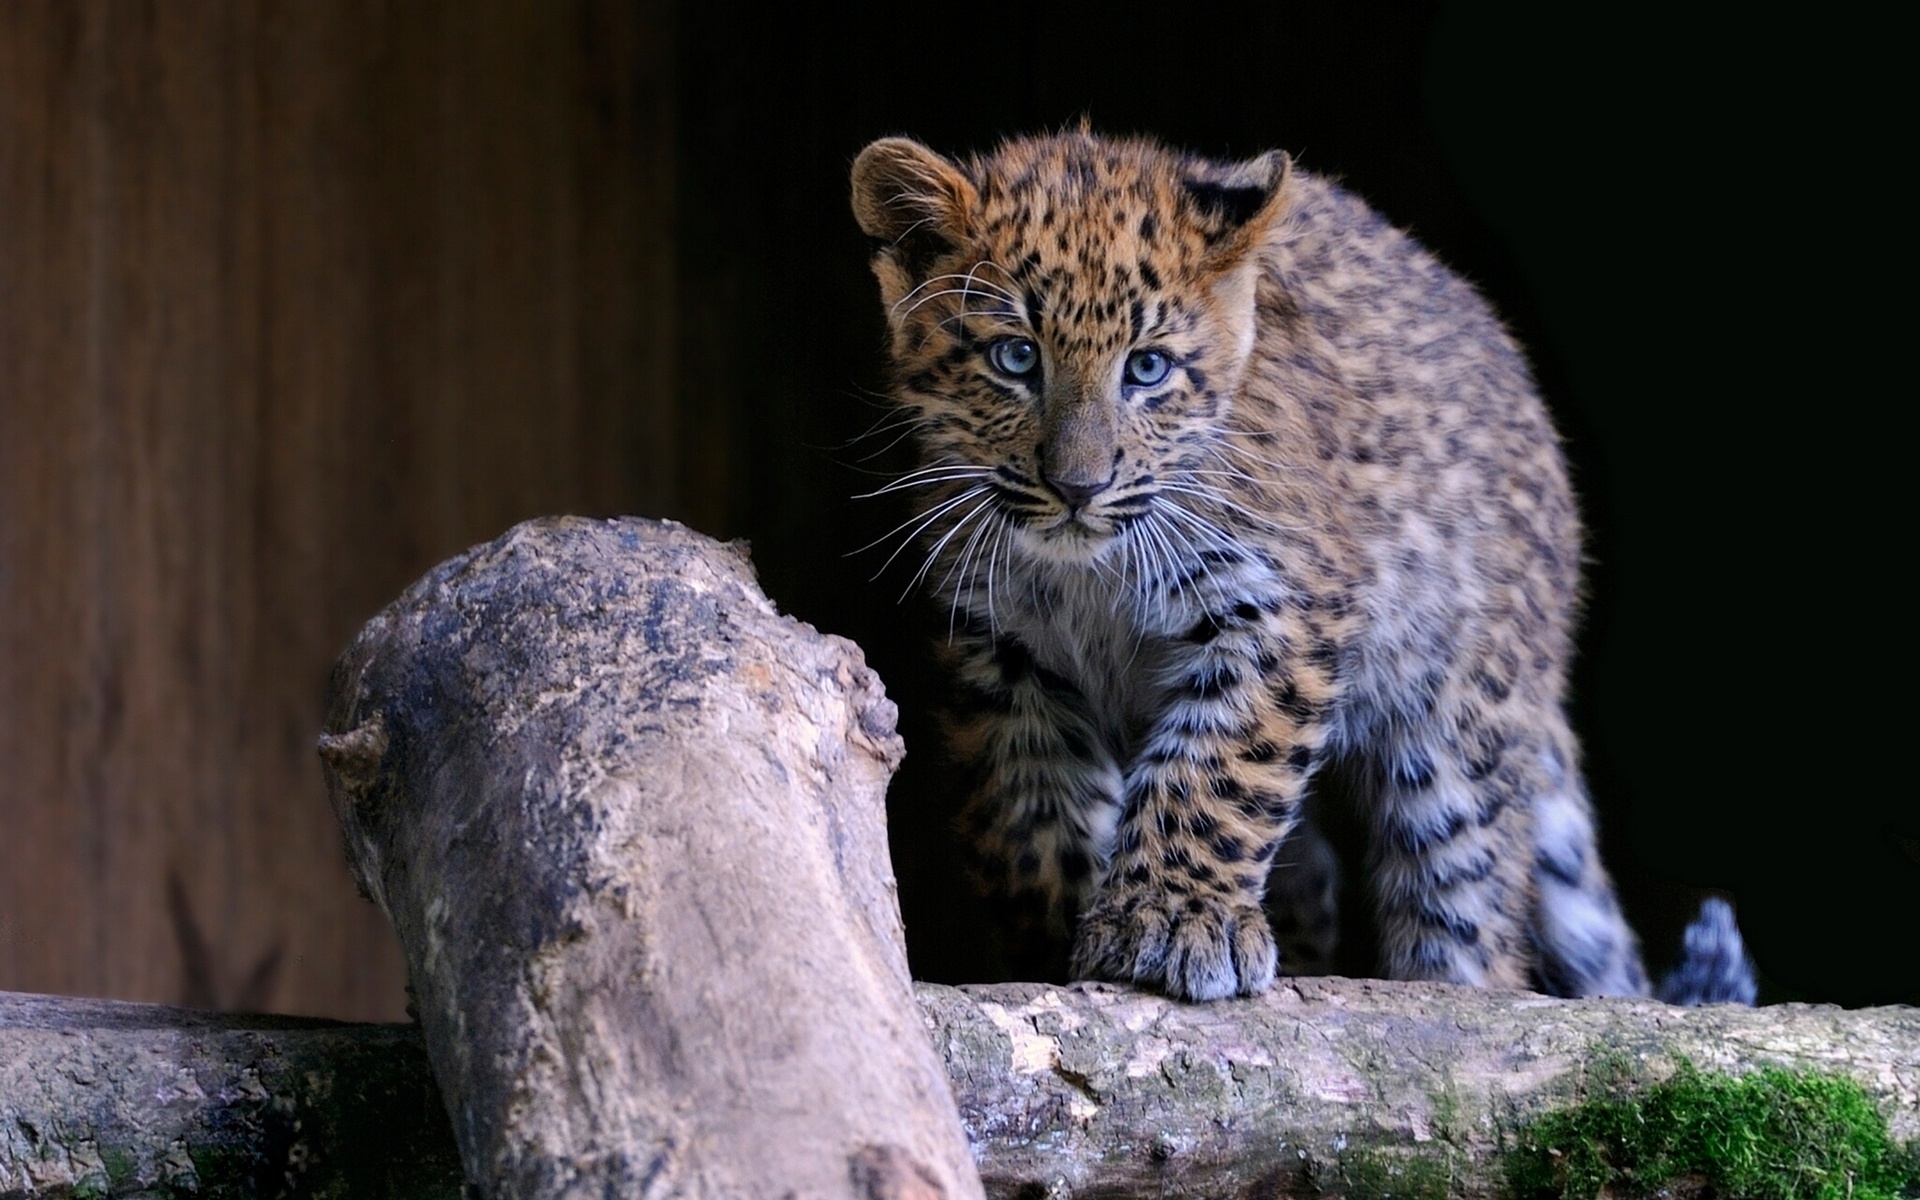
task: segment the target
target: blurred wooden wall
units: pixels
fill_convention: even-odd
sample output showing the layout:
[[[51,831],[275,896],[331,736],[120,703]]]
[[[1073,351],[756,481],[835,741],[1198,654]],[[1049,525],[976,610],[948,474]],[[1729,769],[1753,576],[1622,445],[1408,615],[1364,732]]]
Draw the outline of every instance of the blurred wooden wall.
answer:
[[[674,405],[672,10],[656,0],[274,4],[259,0],[10,0],[0,7],[0,987],[392,1019],[403,1012],[403,967],[382,919],[350,886],[313,753],[326,668],[361,623],[427,566],[526,517],[556,511],[706,515],[713,502],[687,481]]]

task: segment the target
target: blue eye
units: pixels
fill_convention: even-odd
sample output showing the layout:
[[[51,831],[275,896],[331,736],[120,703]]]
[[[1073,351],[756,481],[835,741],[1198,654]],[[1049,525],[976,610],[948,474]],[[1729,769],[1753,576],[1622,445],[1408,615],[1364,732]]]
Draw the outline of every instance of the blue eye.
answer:
[[[1031,374],[1039,365],[1040,353],[1036,343],[1031,339],[1020,337],[1006,337],[993,342],[988,348],[987,357],[994,369],[1008,376],[1019,377]]]
[[[1125,379],[1128,384],[1136,386],[1152,386],[1163,382],[1169,375],[1172,364],[1170,358],[1164,353],[1153,350],[1139,350],[1129,355],[1125,367]]]

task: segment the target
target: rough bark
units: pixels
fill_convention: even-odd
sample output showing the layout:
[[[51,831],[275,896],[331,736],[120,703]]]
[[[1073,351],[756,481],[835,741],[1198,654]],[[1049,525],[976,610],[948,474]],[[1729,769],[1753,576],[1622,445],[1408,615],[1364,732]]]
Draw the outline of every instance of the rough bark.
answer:
[[[311,1197],[326,1200],[461,1200],[459,1160],[417,1029],[406,1025],[356,1025],[283,1017],[243,1017],[153,1005],[0,993],[0,1200],[64,1200],[69,1197]]]
[[[1540,995],[1434,985],[1321,978],[1285,980],[1259,999],[1195,1006],[1108,985],[922,988],[920,996],[950,1071],[990,1196],[1231,1197],[1426,1195],[1474,1197],[1500,1195],[1502,1141],[1520,1122],[1576,1100],[1597,1057],[1618,1053],[1657,1079],[1684,1057],[1700,1067],[1740,1073],[1766,1064],[1835,1071],[1856,1079],[1886,1115],[1896,1140],[1920,1139],[1920,1009],[1902,1007],[1849,1011],[1827,1006],[1677,1008],[1642,1000],[1558,1000]]]
[[[891,706],[856,646],[780,616],[758,589],[745,555],[669,522],[536,520],[433,570],[368,625],[335,666],[321,751],[354,872],[400,934],[423,1035],[469,1176],[486,1197],[964,1197],[981,1195],[949,1088],[914,1007],[885,836],[884,788],[902,753]]]
[[[1612,1049],[1659,1075],[1683,1054],[1700,1066],[1740,1072],[1766,1063],[1835,1071],[1859,1081],[1902,1142],[1920,1138],[1920,1008],[1844,1010],[1828,1007],[1674,1009],[1641,1001],[1575,1001],[1427,985],[1320,979],[1286,981],[1258,1000],[1191,1006],[1111,986],[918,987],[919,1004],[950,1078],[991,1197],[1257,1197],[1402,1194],[1477,1197],[1498,1195],[1501,1134],[1577,1095],[1598,1047]],[[199,1165],[202,1197],[275,1195],[255,1182],[295,1178],[291,1196],[452,1197],[460,1180],[443,1117],[425,1112],[432,1093],[419,1034],[407,1028],[262,1021],[143,1006],[0,995],[0,1197],[40,1200],[92,1182],[98,1195],[149,1196],[181,1161]],[[883,1175],[888,1163],[871,1156],[864,1168]]]

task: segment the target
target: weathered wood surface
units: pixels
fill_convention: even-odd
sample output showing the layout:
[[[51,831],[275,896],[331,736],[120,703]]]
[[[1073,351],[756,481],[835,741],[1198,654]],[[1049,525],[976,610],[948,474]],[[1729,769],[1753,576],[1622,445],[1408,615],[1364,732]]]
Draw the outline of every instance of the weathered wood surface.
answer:
[[[247,1017],[144,1004],[0,993],[0,1200],[66,1200],[70,1197],[310,1197],[330,1200],[460,1200],[460,1160],[415,1026],[348,1024],[284,1017]]]
[[[1920,1009],[1901,1007],[1848,1011],[1826,1006],[1676,1008],[1644,1000],[1567,1000],[1441,985],[1317,978],[1280,981],[1272,993],[1252,1000],[1195,1006],[1108,985],[921,988],[920,997],[950,1071],[990,1196],[1379,1196],[1403,1171],[1442,1172],[1449,1196],[1498,1196],[1500,1138],[1522,1120],[1573,1100],[1597,1051],[1620,1052],[1662,1074],[1682,1055],[1699,1066],[1738,1072],[1769,1064],[1838,1071],[1858,1080],[1884,1111],[1898,1140],[1920,1140]]]
[[[420,1023],[470,1179],[495,1200],[596,1196],[953,1198],[981,1195],[949,1087],[914,1006],[885,832],[884,789],[902,754],[893,708],[855,645],[779,615],[759,590],[744,552],[663,521],[556,518],[530,522],[433,570],[366,626],[335,667],[321,752],[356,877],[393,922],[407,956]]]
[[[1738,1070],[1771,1063],[1838,1071],[1862,1083],[1901,1140],[1920,1139],[1920,1009],[1809,1007],[1674,1009],[1639,1001],[1572,1001],[1426,985],[1318,979],[1286,981],[1261,999],[1195,1006],[1105,985],[917,986],[919,1005],[944,1063],[991,1197],[1264,1197],[1377,1194],[1411,1158],[1451,1171],[1453,1196],[1492,1196],[1501,1129],[1575,1095],[1594,1047],[1608,1047],[1658,1066],[1684,1053],[1700,1066]],[[251,1196],[248,1180],[277,1180],[306,1162],[302,1196],[451,1197],[459,1182],[444,1119],[419,1115],[431,1088],[418,1031],[402,1027],[291,1024],[140,1006],[0,995],[0,1197],[43,1200],[92,1179],[111,1196],[150,1196],[181,1156],[203,1163],[217,1144],[229,1176],[200,1175],[203,1197]],[[391,1189],[328,1191],[342,1162]]]

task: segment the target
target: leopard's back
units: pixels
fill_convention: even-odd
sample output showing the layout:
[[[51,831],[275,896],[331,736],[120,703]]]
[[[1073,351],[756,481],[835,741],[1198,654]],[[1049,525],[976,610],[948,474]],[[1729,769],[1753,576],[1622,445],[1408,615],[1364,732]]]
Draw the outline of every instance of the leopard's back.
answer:
[[[1258,294],[1259,329],[1235,421],[1235,445],[1257,448],[1237,460],[1261,481],[1298,472],[1320,475],[1348,546],[1354,591],[1367,617],[1349,669],[1355,707],[1342,740],[1363,740],[1373,720],[1405,720],[1427,691],[1426,676],[1467,652],[1481,652],[1490,687],[1525,684],[1557,703],[1564,688],[1579,586],[1582,531],[1559,443],[1523,356],[1477,291],[1358,199],[1330,181],[1302,173]],[[1249,501],[1270,503],[1263,487],[1250,490]]]

